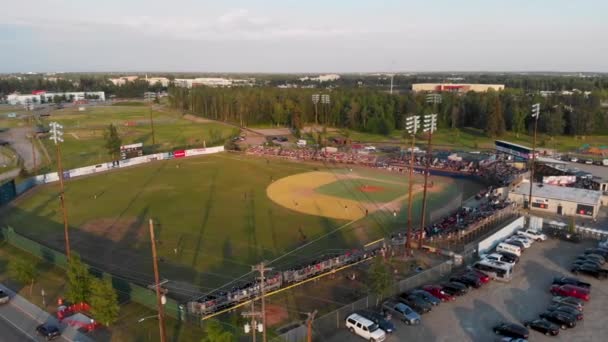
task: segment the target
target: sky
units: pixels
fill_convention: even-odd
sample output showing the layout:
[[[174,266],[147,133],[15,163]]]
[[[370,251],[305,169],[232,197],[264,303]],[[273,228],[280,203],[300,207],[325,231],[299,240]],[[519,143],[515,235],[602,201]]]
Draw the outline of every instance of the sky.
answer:
[[[251,0],[245,1],[165,0],[8,0],[2,4],[0,12],[0,72],[162,71],[291,73],[350,72],[497,71],[575,71],[608,72],[608,1],[604,0],[400,0]]]

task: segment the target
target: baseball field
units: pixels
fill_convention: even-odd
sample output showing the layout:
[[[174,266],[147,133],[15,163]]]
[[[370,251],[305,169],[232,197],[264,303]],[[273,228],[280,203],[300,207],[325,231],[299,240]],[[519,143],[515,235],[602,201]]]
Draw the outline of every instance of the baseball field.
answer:
[[[174,293],[186,297],[216,287],[250,271],[251,265],[262,260],[272,260],[288,252],[293,252],[272,266],[283,267],[330,250],[341,250],[360,246],[405,226],[407,215],[407,181],[406,176],[373,169],[336,167],[251,157],[238,154],[223,153],[193,158],[162,161],[66,181],[66,199],[72,247],[88,261],[133,281],[146,282],[151,280],[151,272],[148,218],[155,220],[162,275],[172,281]],[[63,227],[58,194],[58,184],[47,184],[25,194],[2,213],[2,224],[11,226],[19,232],[63,250]],[[442,207],[447,200],[464,193],[473,195],[480,187],[474,183],[459,184],[460,180],[431,176],[430,211]],[[414,187],[414,221],[419,217],[422,177],[416,176]]]

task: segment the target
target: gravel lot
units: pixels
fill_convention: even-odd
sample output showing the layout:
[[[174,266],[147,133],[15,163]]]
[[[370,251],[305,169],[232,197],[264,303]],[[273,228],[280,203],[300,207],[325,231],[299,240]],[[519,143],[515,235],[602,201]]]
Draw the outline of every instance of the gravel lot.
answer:
[[[475,290],[451,303],[445,303],[433,309],[431,313],[423,315],[421,326],[411,327],[396,321],[397,331],[386,341],[498,341],[499,339],[492,331],[492,326],[501,321],[519,322],[537,317],[549,304],[551,297],[548,289],[554,276],[569,275],[569,266],[576,256],[586,248],[596,246],[595,242],[587,242],[574,244],[551,239],[545,242],[536,243],[526,251],[515,270],[511,283],[491,282],[480,289]],[[605,341],[608,334],[608,321],[605,317],[608,313],[608,280],[600,281],[582,275],[580,278],[592,284],[591,300],[585,307],[585,317],[574,329],[562,330],[558,337],[547,337],[535,331],[530,332],[530,341]],[[330,338],[320,339],[322,341],[363,341],[344,330]]]

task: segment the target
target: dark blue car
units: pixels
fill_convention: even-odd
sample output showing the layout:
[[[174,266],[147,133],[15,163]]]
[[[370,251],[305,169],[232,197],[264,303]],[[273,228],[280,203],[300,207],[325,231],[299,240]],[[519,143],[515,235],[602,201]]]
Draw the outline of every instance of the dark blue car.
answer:
[[[357,313],[363,317],[375,323],[384,331],[388,334],[392,333],[396,330],[394,324],[386,319],[385,318],[382,314],[370,311],[358,311]]]

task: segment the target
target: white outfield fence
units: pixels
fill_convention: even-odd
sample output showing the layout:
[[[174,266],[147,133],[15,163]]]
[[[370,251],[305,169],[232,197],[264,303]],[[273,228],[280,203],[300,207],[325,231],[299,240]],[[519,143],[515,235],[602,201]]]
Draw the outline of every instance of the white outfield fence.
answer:
[[[127,159],[121,160],[117,162],[109,162],[92,165],[64,171],[63,174],[65,180],[77,177],[105,172],[121,168],[128,167],[160,160],[166,160],[184,158],[209,154],[219,153],[224,151],[224,146],[216,146],[216,147],[189,149],[190,150],[178,150],[171,152],[165,152],[148,155]],[[27,179],[16,185],[17,196],[33,187],[39,185],[55,182],[59,180],[58,172],[53,172],[45,174],[39,175]]]

